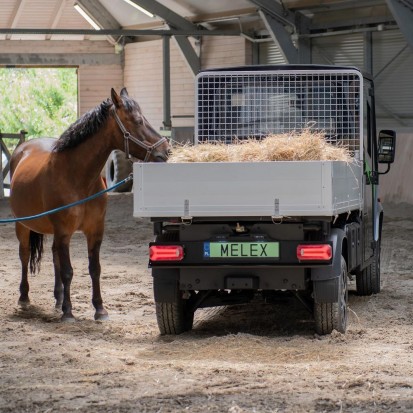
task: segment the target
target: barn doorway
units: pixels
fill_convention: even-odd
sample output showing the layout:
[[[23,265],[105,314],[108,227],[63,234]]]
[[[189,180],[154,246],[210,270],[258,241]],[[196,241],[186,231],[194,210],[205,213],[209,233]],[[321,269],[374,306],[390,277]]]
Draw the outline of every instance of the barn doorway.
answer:
[[[41,137],[58,137],[78,118],[78,69],[74,67],[54,68],[24,67],[0,67],[0,134],[1,147],[0,154],[0,165],[1,169],[0,184],[4,181],[4,195],[8,195],[9,176],[8,169],[8,162],[10,155],[19,142],[18,138],[6,137],[13,134],[17,135],[24,131],[26,139]]]
[[[0,114],[0,132],[16,133],[22,130],[26,130],[28,139],[43,136],[57,137],[72,123],[76,120],[78,113],[78,68],[40,68],[14,67],[12,68],[0,68],[0,106],[2,110]]]

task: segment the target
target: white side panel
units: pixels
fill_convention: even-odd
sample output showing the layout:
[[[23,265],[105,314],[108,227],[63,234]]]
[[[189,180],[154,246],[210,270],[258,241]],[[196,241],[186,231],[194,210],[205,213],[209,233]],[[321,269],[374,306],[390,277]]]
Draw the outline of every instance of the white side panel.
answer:
[[[259,162],[255,163],[186,163],[180,164],[134,163],[134,217],[147,217],[264,216],[329,216],[361,206],[361,195],[358,187],[356,175],[360,169],[356,167],[357,171],[349,172],[347,164],[342,162]],[[337,164],[343,164],[333,172]],[[333,188],[333,182],[339,188]]]
[[[334,215],[357,209],[363,209],[363,187],[362,176],[363,172],[361,163],[360,162],[349,164],[342,162],[332,162],[331,178],[332,200]]]

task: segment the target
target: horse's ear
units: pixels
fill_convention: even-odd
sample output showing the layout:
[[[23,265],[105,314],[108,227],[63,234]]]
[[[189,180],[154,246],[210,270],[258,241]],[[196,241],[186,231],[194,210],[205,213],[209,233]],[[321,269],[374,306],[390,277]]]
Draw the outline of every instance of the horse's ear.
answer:
[[[128,97],[129,96],[126,88],[125,87],[123,88],[122,89],[120,93],[120,96],[124,97]]]
[[[115,106],[115,107],[120,108],[122,104],[122,100],[120,96],[116,93],[116,92],[112,87],[111,92],[111,97],[112,101]]]

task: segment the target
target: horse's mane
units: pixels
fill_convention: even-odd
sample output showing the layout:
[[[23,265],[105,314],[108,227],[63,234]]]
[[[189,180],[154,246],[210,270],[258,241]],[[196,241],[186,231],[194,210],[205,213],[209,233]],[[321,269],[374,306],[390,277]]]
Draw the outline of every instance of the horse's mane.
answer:
[[[102,126],[107,119],[109,114],[109,109],[112,105],[112,101],[108,99],[93,109],[84,114],[65,131],[56,142],[53,149],[54,152],[61,152],[67,149],[74,148],[91,136],[95,134]]]

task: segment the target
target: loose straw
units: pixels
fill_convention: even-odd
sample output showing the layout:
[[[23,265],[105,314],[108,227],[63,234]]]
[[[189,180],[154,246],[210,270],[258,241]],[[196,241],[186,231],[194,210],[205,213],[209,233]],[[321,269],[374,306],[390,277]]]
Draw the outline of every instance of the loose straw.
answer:
[[[305,128],[303,131],[277,135],[271,135],[261,140],[250,139],[242,141],[237,141],[233,144],[217,143],[201,143],[194,146],[188,144],[174,147],[170,156],[168,162],[172,163],[193,162],[243,162],[266,161],[295,161],[328,160],[337,160],[351,162],[352,158],[348,148],[344,146],[334,145],[327,142],[322,132],[315,132]]]

